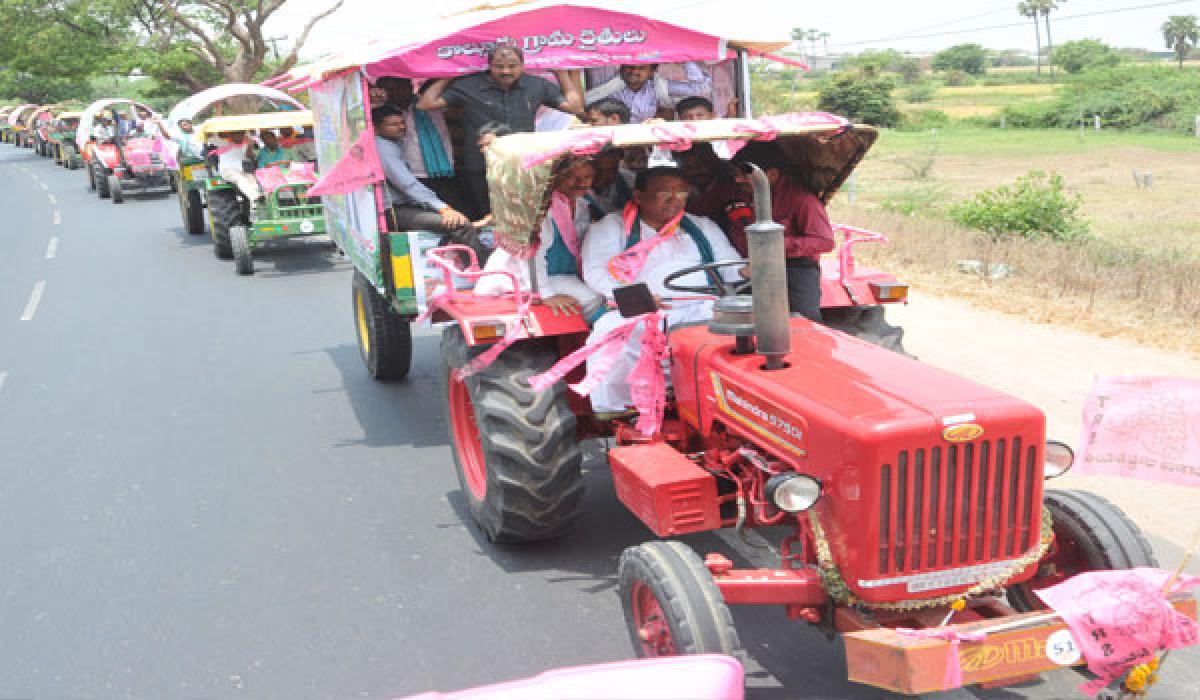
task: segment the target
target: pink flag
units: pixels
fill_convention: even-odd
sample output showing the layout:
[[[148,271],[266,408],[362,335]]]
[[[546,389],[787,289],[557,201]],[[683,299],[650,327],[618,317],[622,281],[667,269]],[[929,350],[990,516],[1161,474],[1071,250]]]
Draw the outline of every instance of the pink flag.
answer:
[[[1118,679],[1130,668],[1154,658],[1159,651],[1196,645],[1200,640],[1200,632],[1195,621],[1174,609],[1164,594],[1164,588],[1172,576],[1171,572],[1145,567],[1129,570],[1095,571],[1079,574],[1059,584],[1037,591],[1037,595],[1061,617],[1072,633],[1073,640],[1097,679],[1084,684],[1080,689],[1091,695]],[[1183,591],[1200,585],[1200,577],[1182,576],[1171,587],[1171,593]]]
[[[309,197],[330,194],[343,194],[355,191],[361,188],[384,179],[384,173],[375,147],[373,133],[365,129],[332,168],[322,176],[307,193]]]
[[[1200,487],[1200,380],[1174,377],[1106,377],[1098,380],[1085,405],[1081,454],[1075,471],[1084,474],[1116,475],[1185,486]]]

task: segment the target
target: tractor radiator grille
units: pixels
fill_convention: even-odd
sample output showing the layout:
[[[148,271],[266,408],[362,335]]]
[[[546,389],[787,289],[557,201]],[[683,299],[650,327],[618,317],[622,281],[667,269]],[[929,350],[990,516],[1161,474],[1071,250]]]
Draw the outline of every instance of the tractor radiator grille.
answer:
[[[1033,512],[1038,448],[1017,437],[899,451],[894,462],[881,466],[878,573],[891,574],[960,566],[1016,557],[1029,549],[1042,514]]]

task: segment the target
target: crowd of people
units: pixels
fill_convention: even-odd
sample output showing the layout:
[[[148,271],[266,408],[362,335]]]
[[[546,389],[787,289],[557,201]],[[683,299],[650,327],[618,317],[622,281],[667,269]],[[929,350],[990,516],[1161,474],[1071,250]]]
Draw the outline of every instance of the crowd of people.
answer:
[[[645,283],[670,326],[710,317],[712,299],[669,291],[663,284],[668,274],[690,266],[747,257],[745,226],[752,221],[753,187],[740,165],[752,162],[764,171],[772,188],[774,219],[785,226],[789,302],[793,313],[820,321],[820,255],[834,248],[832,228],[821,201],[806,189],[775,142],[697,143],[690,150],[673,154],[640,148],[608,148],[591,158],[569,157],[557,166],[550,206],[530,262],[502,250],[484,251],[475,232],[490,218],[484,154],[496,134],[535,131],[542,107],[565,112],[592,126],[611,126],[657,120],[707,120],[720,114],[712,99],[713,77],[701,64],[685,64],[681,81],[660,76],[654,65],[622,65],[610,77],[588,80],[596,86],[584,92],[579,71],[555,72],[555,81],[525,73],[521,50],[503,45],[490,52],[487,72],[426,82],[418,93],[407,78],[380,78],[370,94],[377,147],[386,176],[385,198],[392,230],[429,230],[442,233],[446,240],[471,245],[487,262],[484,270],[509,272],[526,289],[537,289],[540,302],[558,313],[583,314],[597,338],[623,322],[611,305],[616,287]],[[624,377],[637,360],[636,337],[590,398],[597,413],[622,412],[631,403]],[[513,292],[508,276],[488,275],[475,286],[477,295]],[[730,266],[721,271],[730,283],[749,279],[749,267]],[[459,158],[454,159],[454,126],[461,128]],[[705,285],[704,272],[680,283]],[[722,113],[736,112],[736,101],[728,101]]]

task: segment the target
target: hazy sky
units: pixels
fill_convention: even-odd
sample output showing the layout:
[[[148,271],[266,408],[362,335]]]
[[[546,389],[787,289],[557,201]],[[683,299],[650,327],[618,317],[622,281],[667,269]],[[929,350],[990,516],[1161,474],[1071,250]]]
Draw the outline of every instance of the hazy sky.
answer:
[[[1017,0],[913,0],[906,2],[867,0],[816,3],[791,0],[595,0],[595,5],[625,10],[630,7],[653,8],[678,16],[685,25],[691,19],[701,26],[721,27],[726,34],[785,39],[789,27],[817,28],[830,33],[830,51],[857,51],[868,48],[893,48],[916,52],[934,51],[961,42],[978,42],[989,48],[1035,49],[1033,24],[1016,13]],[[1097,38],[1112,45],[1166,50],[1159,29],[1169,14],[1200,14],[1200,0],[1060,0],[1062,7],[1050,17],[1055,44],[1078,38]],[[313,56],[372,37],[387,35],[385,27],[436,20],[439,15],[479,4],[479,1],[434,0],[427,3],[404,0],[384,3],[377,0],[346,0],[344,7],[316,27],[303,54]],[[329,5],[329,0],[290,0],[287,10],[273,24],[274,35],[287,34],[294,41],[307,15]]]

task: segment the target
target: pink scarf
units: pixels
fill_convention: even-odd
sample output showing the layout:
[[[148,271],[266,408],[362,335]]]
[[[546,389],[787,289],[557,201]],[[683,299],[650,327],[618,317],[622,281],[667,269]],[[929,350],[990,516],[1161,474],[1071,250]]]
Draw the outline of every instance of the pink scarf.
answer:
[[[576,269],[582,272],[580,245],[578,234],[574,224],[574,214],[571,199],[556,190],[552,195],[549,211],[549,215],[558,229],[559,235],[568,249],[576,259]]]
[[[639,411],[637,430],[648,437],[657,433],[661,426],[666,403],[666,389],[662,361],[666,355],[667,345],[662,312],[658,311],[631,319],[564,358],[547,371],[529,378],[530,386],[536,391],[542,391],[563,378],[593,355],[597,357],[586,377],[570,388],[581,396],[587,396],[607,375],[639,323],[644,327],[638,361],[627,378],[635,408]]]
[[[610,274],[619,281],[625,284],[635,282],[646,264],[649,255],[658,246],[672,239],[677,232],[685,212],[681,211],[679,214],[666,223],[655,237],[642,239],[638,243],[610,259],[608,267]],[[632,201],[625,205],[623,213],[623,240],[628,241],[632,233],[632,229],[638,215],[637,207]]]
[[[962,641],[977,642],[986,639],[986,633],[979,631],[962,631],[947,627],[920,629],[897,628],[896,632],[901,636],[917,639],[941,639],[949,642],[947,650],[947,659],[942,684],[944,689],[950,689],[962,687],[963,683],[963,677],[959,651]]]

